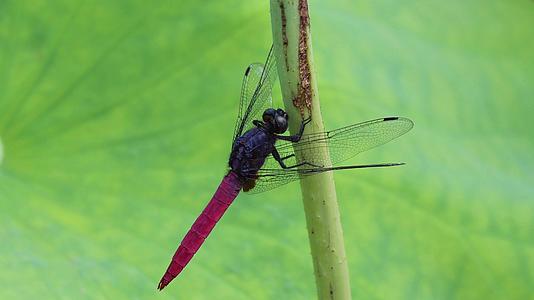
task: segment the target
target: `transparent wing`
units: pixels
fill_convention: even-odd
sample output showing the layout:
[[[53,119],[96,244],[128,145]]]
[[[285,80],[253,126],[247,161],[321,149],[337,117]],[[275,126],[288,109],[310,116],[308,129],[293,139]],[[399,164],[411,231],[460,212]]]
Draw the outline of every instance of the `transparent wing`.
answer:
[[[284,157],[294,154],[296,152],[304,152],[308,155],[303,157],[298,161],[293,157],[285,161],[287,165],[296,164],[304,161],[325,167],[330,167],[338,163],[353,157],[360,153],[381,145],[386,143],[406,133],[413,127],[413,123],[410,119],[399,117],[387,117],[373,120],[351,125],[334,130],[323,132],[303,135],[300,141],[296,143],[292,143],[288,141],[277,141],[276,147],[281,156]],[[269,159],[269,165],[264,165],[264,168],[276,167],[277,162],[273,159]],[[324,161],[323,156],[324,151],[328,151],[331,161]]]
[[[247,193],[254,194],[264,192],[281,186],[301,178],[314,175],[325,172],[341,170],[353,169],[368,168],[389,167],[402,165],[405,163],[383,163],[381,164],[353,165],[351,166],[324,167],[284,169],[279,168],[277,169],[261,169],[255,177],[256,179],[254,188]]]
[[[258,172],[255,187],[251,192],[255,193],[272,189],[307,175],[312,175],[322,172],[340,169],[361,168],[362,166],[333,167],[333,165],[348,159],[360,153],[386,143],[406,133],[413,127],[413,123],[410,119],[399,117],[387,117],[351,125],[330,131],[303,135],[300,141],[296,143],[278,140],[276,147],[282,158],[290,156],[283,162],[288,166],[306,162],[316,166],[315,168],[307,166],[299,169],[282,169],[277,161],[270,155],[263,166]],[[305,152],[306,156],[296,159],[295,150]],[[393,164],[380,164],[376,165],[367,165],[364,167],[376,167],[389,166]],[[325,151],[330,154],[330,161],[323,159]]]
[[[242,86],[238,117],[236,123],[232,144],[233,145],[236,139],[253,126],[252,121],[255,119],[262,119],[258,116],[261,115],[265,109],[272,107],[272,89],[277,77],[276,64],[273,54],[273,50],[271,46],[265,65],[258,63],[251,64],[246,70],[244,76]]]

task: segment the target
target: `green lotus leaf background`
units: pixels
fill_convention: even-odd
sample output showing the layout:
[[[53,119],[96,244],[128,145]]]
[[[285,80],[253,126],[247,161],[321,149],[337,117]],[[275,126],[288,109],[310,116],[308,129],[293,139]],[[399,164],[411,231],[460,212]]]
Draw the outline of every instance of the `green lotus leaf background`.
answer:
[[[263,61],[272,40],[268,1],[0,1],[0,137],[3,149],[0,171],[0,299],[314,299],[314,277],[298,183],[259,195],[240,195],[185,271],[161,294],[155,288],[179,242],[215,190],[225,172],[244,68],[251,62]],[[327,129],[388,115],[403,115],[415,120],[415,129],[400,139],[355,158],[350,163],[407,162],[405,167],[341,172],[335,175],[354,299],[526,299],[534,294],[534,8],[532,1],[310,1],[313,40],[322,109]],[[275,105],[282,105],[277,91]]]

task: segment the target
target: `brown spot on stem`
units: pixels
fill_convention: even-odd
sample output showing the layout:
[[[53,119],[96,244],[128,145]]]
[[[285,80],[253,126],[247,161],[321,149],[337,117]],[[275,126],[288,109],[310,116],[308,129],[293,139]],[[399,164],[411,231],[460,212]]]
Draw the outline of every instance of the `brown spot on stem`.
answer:
[[[329,285],[329,287],[330,299],[334,299],[334,292],[333,287],[331,282]]]
[[[298,95],[294,98],[293,103],[300,111],[303,116],[305,107],[311,113],[312,98],[311,81],[311,74],[308,55],[308,36],[310,23],[309,19],[308,6],[307,0],[299,0],[299,14],[300,18],[299,31],[299,45],[298,50],[299,72],[299,82]]]
[[[280,1],[279,4],[281,14],[282,32],[283,50],[285,63],[286,71],[289,72],[288,56],[288,52],[287,50],[288,46],[287,27],[287,19],[285,11],[284,3]]]

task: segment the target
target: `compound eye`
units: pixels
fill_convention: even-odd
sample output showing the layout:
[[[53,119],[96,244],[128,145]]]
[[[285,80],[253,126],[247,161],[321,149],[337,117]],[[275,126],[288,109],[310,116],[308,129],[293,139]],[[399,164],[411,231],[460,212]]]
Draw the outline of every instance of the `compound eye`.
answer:
[[[265,110],[262,117],[265,122],[267,122],[273,118],[275,117],[276,111],[274,109],[270,108]]]
[[[281,116],[277,116],[276,119],[276,125],[278,133],[282,133],[286,131],[288,126],[287,122],[285,118]]]
[[[264,113],[265,114],[266,114],[274,116],[276,112],[275,109],[271,108],[269,108],[265,110]]]

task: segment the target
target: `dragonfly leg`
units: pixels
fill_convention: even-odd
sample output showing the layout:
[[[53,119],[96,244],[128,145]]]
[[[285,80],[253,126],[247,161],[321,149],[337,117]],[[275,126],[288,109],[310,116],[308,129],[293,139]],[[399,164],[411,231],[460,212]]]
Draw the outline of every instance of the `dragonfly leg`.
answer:
[[[286,136],[276,135],[277,138],[283,140],[287,141],[296,142],[300,141],[301,138],[303,134],[304,129],[307,124],[311,122],[311,117],[309,117],[307,118],[302,120],[301,125],[297,134],[292,136]]]
[[[287,169],[296,168],[302,166],[308,166],[318,168],[322,168],[325,166],[321,166],[317,165],[307,162],[303,162],[290,166],[288,166],[283,162],[284,160],[295,156],[295,154],[291,154],[283,158],[281,158],[279,153],[276,148],[274,148],[271,154],[272,154],[273,158],[278,162],[283,169]]]
[[[282,161],[290,158],[295,156],[295,154],[291,154],[282,158],[281,159]]]
[[[296,164],[292,166],[286,166],[281,168],[288,169],[295,168],[303,166],[307,166],[317,168],[322,168],[325,166],[317,165],[312,163],[306,162],[301,162],[303,163]]]
[[[287,159],[291,157],[291,155],[287,156],[283,158],[281,158],[279,153],[275,147],[273,147],[273,151],[271,153],[273,157],[280,165],[283,169],[286,169],[287,167],[283,161],[285,159]]]

